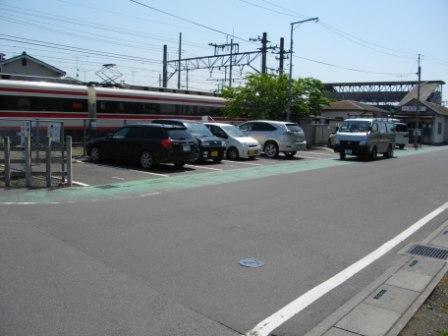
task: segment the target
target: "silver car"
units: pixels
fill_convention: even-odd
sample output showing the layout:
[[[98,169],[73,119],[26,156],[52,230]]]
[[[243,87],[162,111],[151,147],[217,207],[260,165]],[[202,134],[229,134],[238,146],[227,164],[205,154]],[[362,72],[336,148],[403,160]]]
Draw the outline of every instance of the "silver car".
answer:
[[[279,157],[278,156],[281,151],[288,157],[292,157],[296,154],[298,150],[302,150],[306,149],[306,144],[305,135],[301,127],[297,124],[292,122],[288,122],[264,120],[256,120],[243,123],[239,127],[245,135],[250,136],[257,140],[260,144],[266,156],[273,158]]]
[[[242,158],[254,159],[260,153],[261,149],[258,141],[251,137],[245,135],[240,129],[233,125],[224,123],[205,123],[214,136],[220,138],[226,142],[226,151],[227,159],[231,160],[235,160],[241,157]]]

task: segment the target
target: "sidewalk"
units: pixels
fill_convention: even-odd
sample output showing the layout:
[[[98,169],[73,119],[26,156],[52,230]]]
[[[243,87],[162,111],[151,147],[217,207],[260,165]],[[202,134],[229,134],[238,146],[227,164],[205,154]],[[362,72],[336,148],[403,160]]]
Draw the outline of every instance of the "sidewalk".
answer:
[[[399,261],[382,276],[374,281],[370,286],[360,293],[313,329],[305,336],[394,336],[399,334],[448,271],[448,221],[444,221],[441,227],[420,243],[407,245],[398,253],[402,255]]]

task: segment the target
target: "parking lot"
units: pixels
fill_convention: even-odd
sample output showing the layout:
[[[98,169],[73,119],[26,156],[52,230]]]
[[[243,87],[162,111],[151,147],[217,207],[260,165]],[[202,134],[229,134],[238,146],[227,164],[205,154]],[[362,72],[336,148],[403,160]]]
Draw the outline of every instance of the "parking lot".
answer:
[[[88,158],[77,159],[73,164],[75,185],[80,186],[91,186],[131,181],[151,179],[164,177],[167,178],[174,176],[194,174],[209,172],[216,172],[253,167],[295,162],[315,160],[334,159],[339,157],[331,149],[324,147],[320,147],[312,150],[299,152],[294,158],[287,158],[281,155],[276,159],[271,159],[262,155],[253,160],[249,160],[241,159],[233,161],[224,159],[221,163],[206,162],[187,164],[184,168],[179,169],[170,164],[163,164],[152,170],[145,170],[139,167],[137,163],[111,162],[96,163],[90,162]]]

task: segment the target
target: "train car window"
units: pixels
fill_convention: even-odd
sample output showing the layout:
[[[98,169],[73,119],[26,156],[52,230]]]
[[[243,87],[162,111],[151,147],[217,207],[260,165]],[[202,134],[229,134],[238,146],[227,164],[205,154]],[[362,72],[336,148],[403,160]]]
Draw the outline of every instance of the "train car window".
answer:
[[[31,104],[30,98],[24,97],[19,97],[17,103],[17,108],[20,110],[30,110]]]
[[[29,97],[7,96],[0,96],[0,109],[7,110],[12,110],[43,111],[76,112],[87,111],[87,101],[80,99],[61,99],[45,97]]]

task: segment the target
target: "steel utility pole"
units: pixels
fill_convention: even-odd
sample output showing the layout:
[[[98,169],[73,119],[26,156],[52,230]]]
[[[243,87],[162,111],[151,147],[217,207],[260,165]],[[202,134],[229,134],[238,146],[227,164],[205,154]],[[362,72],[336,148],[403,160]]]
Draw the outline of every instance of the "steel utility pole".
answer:
[[[168,59],[167,50],[167,45],[163,45],[163,62],[162,81],[162,87],[166,88],[167,86],[168,81],[167,66]]]
[[[420,120],[419,116],[420,112],[420,97],[421,77],[421,54],[418,54],[418,69],[416,74],[418,75],[417,93],[416,114],[415,130],[414,135],[414,148],[417,149],[418,147],[419,124]]]
[[[286,120],[288,121],[290,120],[291,106],[291,98],[292,80],[293,58],[293,38],[294,26],[299,25],[303,23],[312,21],[317,22],[318,22],[319,18],[315,17],[316,18],[311,18],[303,20],[290,23],[290,51],[289,49],[290,57],[289,77],[288,84],[287,96],[286,115]]]
[[[268,42],[267,37],[267,33],[265,32],[263,32],[261,41],[262,45],[261,50],[261,72],[262,74],[266,74],[267,70],[266,62],[267,50],[267,44]]]
[[[233,44],[233,39],[231,39],[230,47],[229,68],[229,87],[232,87],[232,79],[233,61],[233,48],[234,42]]]
[[[182,34],[180,31],[179,36],[179,41],[178,58],[178,81],[177,88],[180,89],[181,87],[181,69],[182,51]]]
[[[284,59],[286,58],[285,54],[284,43],[284,37],[280,38],[280,43],[279,60],[279,68],[278,73],[279,71],[279,75],[283,75],[284,71]]]

